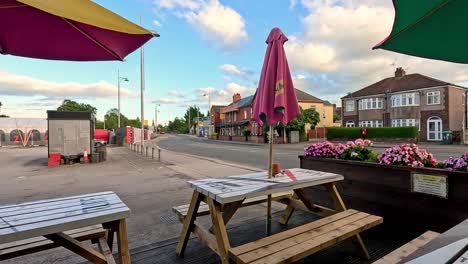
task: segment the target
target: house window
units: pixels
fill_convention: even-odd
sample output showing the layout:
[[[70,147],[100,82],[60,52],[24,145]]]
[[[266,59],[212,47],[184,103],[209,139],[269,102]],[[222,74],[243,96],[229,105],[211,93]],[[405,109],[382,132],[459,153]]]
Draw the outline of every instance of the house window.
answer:
[[[372,120],[370,121],[360,121],[359,124],[360,127],[383,127],[383,121],[381,120]]]
[[[419,93],[404,93],[406,94],[401,94],[393,95],[391,98],[392,107],[414,106],[418,106],[420,103],[420,98]]]
[[[354,121],[347,121],[346,123],[346,127],[355,127],[355,125]]]
[[[420,128],[420,123],[419,119],[392,119],[392,127],[417,127],[419,130]]]
[[[379,109],[383,109],[383,98],[364,98],[366,99],[361,99],[359,102],[359,110],[364,110]]]
[[[349,101],[345,101],[345,111],[348,112],[353,112],[355,109],[355,101],[353,100]]]
[[[234,121],[237,121],[237,115],[234,111],[233,113],[233,117]]]
[[[432,92],[428,92],[427,95],[427,105],[435,105],[440,104],[440,91],[434,91]]]
[[[244,110],[244,119],[247,119],[247,110]]]

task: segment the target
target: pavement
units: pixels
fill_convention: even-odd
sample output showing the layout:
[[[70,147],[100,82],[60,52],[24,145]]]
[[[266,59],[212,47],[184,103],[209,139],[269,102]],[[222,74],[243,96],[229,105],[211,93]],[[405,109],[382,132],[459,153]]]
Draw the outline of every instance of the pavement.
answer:
[[[83,164],[65,165],[57,167],[47,167],[47,147],[36,148],[0,148],[0,204],[4,205],[8,204],[62,197],[80,194],[107,191],[114,191],[128,206],[132,211],[131,216],[128,220],[128,233],[131,249],[143,247],[178,236],[181,226],[172,212],[171,207],[189,203],[192,191],[187,185],[187,181],[212,177],[218,177],[249,173],[259,170],[252,167],[229,163],[211,158],[199,157],[185,153],[179,153],[163,150],[161,162],[134,152],[126,147],[108,147],[108,158],[106,162],[94,164]],[[47,263],[81,263],[84,259],[63,249],[52,250],[1,262],[6,264]],[[257,205],[239,211],[230,224],[234,225],[252,217],[264,215],[265,205]],[[201,224],[208,225],[208,218],[203,218]],[[277,204],[273,211],[278,211],[283,207]]]

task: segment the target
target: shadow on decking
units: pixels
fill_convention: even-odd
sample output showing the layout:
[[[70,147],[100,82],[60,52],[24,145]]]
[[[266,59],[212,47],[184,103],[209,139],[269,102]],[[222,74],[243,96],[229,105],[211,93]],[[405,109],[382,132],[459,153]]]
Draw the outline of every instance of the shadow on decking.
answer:
[[[362,233],[362,237],[367,247],[372,258],[370,261],[364,260],[355,255],[354,247],[350,241],[345,241],[340,243],[336,246],[315,254],[298,263],[318,263],[322,264],[331,263],[371,263],[412,239],[420,235],[401,226],[392,226],[383,224]],[[184,258],[177,257],[175,253],[178,237],[173,238],[143,247],[137,248],[131,251],[132,259],[132,263],[138,264],[171,263],[209,264],[214,263],[220,263],[218,256],[206,246],[204,246],[198,239],[192,237],[189,241]],[[245,221],[240,224],[228,226],[228,230],[231,246],[237,246],[263,237],[265,232],[265,219],[260,217]],[[287,227],[277,224],[281,214],[277,213],[273,215],[273,232],[275,233],[316,220],[317,218],[313,215],[297,211],[291,219]]]

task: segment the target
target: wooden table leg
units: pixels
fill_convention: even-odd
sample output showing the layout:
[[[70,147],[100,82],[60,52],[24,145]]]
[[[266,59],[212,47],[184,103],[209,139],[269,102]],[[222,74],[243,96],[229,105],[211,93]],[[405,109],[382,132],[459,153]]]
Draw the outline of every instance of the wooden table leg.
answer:
[[[117,232],[118,228],[118,223],[116,222],[109,222],[107,223],[103,223],[103,228],[107,230],[107,243],[109,248],[111,252],[113,251],[114,233]]]
[[[194,224],[201,200],[203,199],[203,195],[196,191],[194,191],[192,197],[192,198],[187,215],[184,219],[184,221],[181,233],[179,239],[176,251],[177,256],[183,256],[188,240]]]
[[[46,235],[45,237],[56,243],[61,246],[81,256],[94,263],[99,264],[105,264],[106,260],[105,256],[100,252],[94,249],[83,243],[81,243],[73,238],[63,233],[57,233],[55,234]]]
[[[224,224],[227,225],[228,223],[240,207],[245,199],[244,200],[235,202],[225,205],[222,209]],[[214,233],[214,226],[211,226],[209,230],[212,233]]]
[[[119,254],[120,264],[129,264],[131,263],[131,259],[129,251],[128,238],[127,230],[126,225],[126,219],[122,219],[118,221],[117,239]]]
[[[335,183],[330,183],[325,185],[335,205],[335,209],[338,211],[343,211],[347,209],[338,191]],[[370,256],[366,247],[362,239],[358,233],[357,235],[352,237],[351,239],[354,244],[356,249],[364,258],[369,259],[370,259]]]
[[[98,245],[102,253],[105,257],[107,262],[107,264],[116,264],[115,260],[109,247],[106,239],[102,237],[98,241]]]
[[[213,201],[211,198],[207,197],[207,202],[209,206],[210,211],[210,215],[212,220],[214,231],[216,237],[218,248],[220,254],[221,260],[223,264],[229,264],[229,252],[230,246],[228,238],[227,232],[224,221],[220,206],[217,202]]]
[[[279,222],[279,223],[283,225],[287,225],[291,217],[295,210],[295,207],[290,203],[289,203],[286,208]],[[290,199],[291,202],[291,199],[297,199],[297,197],[295,193]]]

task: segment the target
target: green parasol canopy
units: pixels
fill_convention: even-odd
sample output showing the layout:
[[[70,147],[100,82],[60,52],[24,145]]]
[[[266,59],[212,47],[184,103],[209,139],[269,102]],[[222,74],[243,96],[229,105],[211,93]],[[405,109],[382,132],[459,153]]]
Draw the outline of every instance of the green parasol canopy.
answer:
[[[396,52],[420,57],[447,61],[459,63],[468,63],[468,32],[467,28],[468,18],[467,14],[468,8],[468,0],[393,0],[395,11],[395,18],[393,27],[390,35],[380,43],[376,45],[373,49],[384,49]]]

